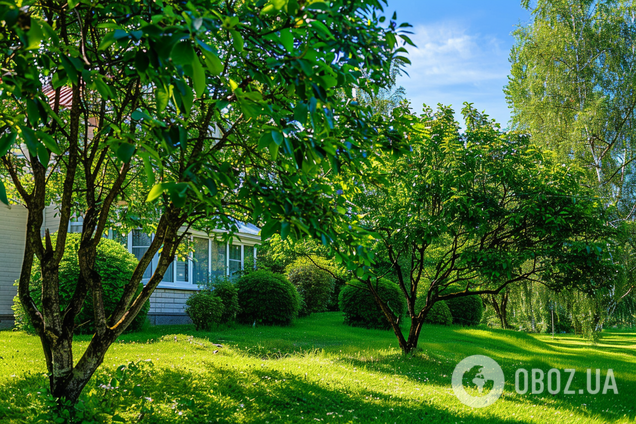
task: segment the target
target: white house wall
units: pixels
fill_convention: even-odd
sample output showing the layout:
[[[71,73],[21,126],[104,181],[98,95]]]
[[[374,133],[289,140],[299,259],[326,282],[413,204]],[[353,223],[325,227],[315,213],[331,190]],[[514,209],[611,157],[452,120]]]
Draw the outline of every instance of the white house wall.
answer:
[[[17,291],[14,283],[19,277],[23,259],[26,235],[27,210],[22,206],[15,205],[10,208],[0,204],[0,328],[13,326],[13,312],[11,308]],[[173,324],[190,322],[185,312],[185,301],[193,292],[198,290],[198,285],[162,282],[150,298],[150,305],[149,318],[152,324]],[[244,246],[243,251],[248,248],[252,249],[261,242],[258,233],[258,229],[244,226],[245,233],[239,233],[241,238],[235,237],[233,242]],[[55,233],[58,229],[60,220],[56,208],[52,205],[45,209],[42,233],[48,228],[51,234]],[[190,233],[197,237],[210,238],[206,233],[191,230]]]
[[[13,325],[13,312],[11,308],[13,304],[13,300],[17,293],[17,289],[14,285],[15,281],[19,278],[25,247],[26,234],[27,210],[22,206],[14,205],[10,208],[0,203],[0,327],[5,328]]]

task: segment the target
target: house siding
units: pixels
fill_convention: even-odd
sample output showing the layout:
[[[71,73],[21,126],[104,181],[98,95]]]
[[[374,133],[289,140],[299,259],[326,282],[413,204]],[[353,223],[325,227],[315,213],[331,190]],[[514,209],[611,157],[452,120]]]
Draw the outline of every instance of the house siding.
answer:
[[[148,317],[152,325],[179,324],[188,324],[192,322],[185,312],[186,304],[187,299],[195,292],[191,291],[172,289],[156,289],[150,299],[150,308]]]
[[[17,293],[17,289],[13,284],[19,277],[24,253],[26,234],[27,210],[22,206],[14,205],[10,208],[0,204],[0,328],[5,328],[13,326],[13,312],[11,308],[13,303],[13,299]]]
[[[44,235],[47,228],[50,234],[57,232],[59,228],[60,220],[59,212],[54,205],[49,205],[51,206],[46,207],[44,213],[44,221],[42,231],[42,235]]]

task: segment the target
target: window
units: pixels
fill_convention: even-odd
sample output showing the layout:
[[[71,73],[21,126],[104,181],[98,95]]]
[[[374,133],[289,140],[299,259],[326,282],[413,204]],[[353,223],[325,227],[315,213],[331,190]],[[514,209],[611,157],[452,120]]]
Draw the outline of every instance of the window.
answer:
[[[255,262],[256,258],[256,247],[254,246],[244,246],[244,257],[243,268],[246,269],[251,269],[255,268],[256,264]]]
[[[195,237],[194,240],[194,249],[193,272],[193,284],[204,284],[208,282],[209,278],[209,241],[206,239]]]
[[[213,240],[211,242],[211,257],[210,266],[211,272],[209,273],[213,276],[222,276],[226,275],[227,264],[226,263],[226,245]]]
[[[190,274],[189,276],[190,268],[189,264],[190,260],[189,253],[186,245],[183,244],[179,247],[177,256],[173,262],[175,271],[175,282],[190,282]]]
[[[148,249],[152,241],[152,237],[144,233],[140,230],[133,230],[132,235],[132,254],[139,260],[141,259]],[[145,279],[150,278],[154,271],[151,263],[145,271],[143,277]]]
[[[112,229],[110,238],[123,246],[128,249],[128,236],[127,234],[123,234],[115,230],[113,230]]]
[[[68,232],[71,233],[82,233],[83,225],[83,220],[80,216],[80,218],[71,218],[69,222],[69,228]]]
[[[229,245],[229,274],[230,276],[234,274],[242,269],[242,245]]]

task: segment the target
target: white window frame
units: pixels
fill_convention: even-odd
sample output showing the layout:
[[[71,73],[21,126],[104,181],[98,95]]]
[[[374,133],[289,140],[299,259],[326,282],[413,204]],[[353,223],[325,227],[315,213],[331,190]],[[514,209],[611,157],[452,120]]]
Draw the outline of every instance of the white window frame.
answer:
[[[199,289],[198,283],[194,283],[194,275],[193,270],[194,266],[193,255],[189,254],[187,259],[188,269],[188,281],[177,281],[177,259],[176,254],[173,261],[172,278],[173,282],[162,281],[159,283],[158,288],[185,290],[190,290],[194,291]],[[245,249],[248,248],[253,249],[253,262],[252,266],[256,267],[257,249],[257,245],[245,244],[236,240],[225,242],[226,257],[225,260],[225,276],[230,276],[230,245],[240,246],[240,270],[245,270],[245,258],[246,260]],[[214,238],[209,236],[197,235],[189,235],[192,242],[194,237],[207,239],[208,243],[208,274],[212,274],[212,250]],[[127,243],[126,248],[132,254],[133,229],[127,235]],[[152,269],[156,269],[159,257],[157,253],[149,265]],[[113,230],[109,230],[108,238],[113,239],[114,235]],[[148,277],[141,280],[145,284],[149,281]],[[150,234],[151,239],[154,240],[155,234]]]

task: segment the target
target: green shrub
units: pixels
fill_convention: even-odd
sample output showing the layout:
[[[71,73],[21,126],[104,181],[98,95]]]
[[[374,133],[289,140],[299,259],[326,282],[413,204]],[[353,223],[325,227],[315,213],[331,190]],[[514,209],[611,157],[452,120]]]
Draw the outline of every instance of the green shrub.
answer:
[[[267,325],[289,325],[299,312],[300,296],[296,289],[284,276],[265,270],[258,270],[239,278],[236,284],[238,291],[240,310],[237,316],[239,322],[250,324],[255,323]]]
[[[95,266],[95,270],[102,278],[104,308],[107,317],[113,312],[123,293],[125,285],[130,279],[138,261],[126,248],[114,241],[103,238],[98,245]],[[64,309],[72,297],[79,275],[79,267],[77,254],[81,238],[81,234],[68,234],[64,253],[59,266],[59,289],[61,309]],[[94,313],[92,295],[90,288],[83,307],[75,320],[76,326],[74,330],[75,334],[89,334],[94,332]],[[35,258],[32,270],[30,288],[31,294],[37,306],[41,309],[41,297],[42,277],[39,260]],[[16,328],[28,331],[34,330],[16,295],[14,308],[16,319]],[[126,331],[135,331],[141,329],[146,319],[150,306],[147,301]],[[54,246],[58,240],[55,233],[51,238]],[[143,284],[140,283],[136,295],[143,289]]]
[[[220,323],[227,323],[234,322],[239,311],[239,305],[238,290],[233,282],[226,278],[217,278],[212,280],[209,286],[213,293],[215,295],[221,299],[223,303],[223,312],[220,318]]]
[[[384,314],[376,302],[366,285],[358,280],[351,280],[341,291],[339,297],[339,305],[345,316],[344,324],[348,325],[360,327],[386,329],[391,329],[390,325]],[[381,279],[375,284],[376,290],[381,298],[387,302],[389,306],[397,316],[403,316],[406,310],[406,302],[402,293],[397,284],[387,279]]]
[[[223,300],[210,290],[205,289],[195,293],[187,299],[185,312],[193,322],[197,331],[202,330],[209,331],[213,325],[219,324],[223,315],[224,309]]]
[[[452,324],[453,320],[450,308],[448,306],[445,301],[437,301],[432,306],[424,320],[425,323],[448,326]]]
[[[289,281],[295,286],[302,297],[304,301],[300,308],[299,315],[304,316],[310,315],[313,312],[322,312],[327,310],[327,306],[332,295],[334,287],[334,278],[326,271],[317,267],[314,263],[315,262],[321,266],[327,261],[321,258],[317,257],[312,258],[314,262],[310,258],[303,257],[296,260],[286,268]]]
[[[453,323],[465,326],[475,326],[479,324],[483,315],[483,303],[481,298],[475,294],[470,296],[466,296],[449,299],[445,301],[451,312]]]

